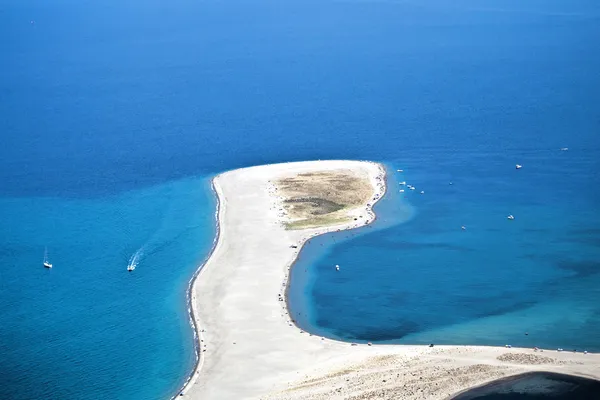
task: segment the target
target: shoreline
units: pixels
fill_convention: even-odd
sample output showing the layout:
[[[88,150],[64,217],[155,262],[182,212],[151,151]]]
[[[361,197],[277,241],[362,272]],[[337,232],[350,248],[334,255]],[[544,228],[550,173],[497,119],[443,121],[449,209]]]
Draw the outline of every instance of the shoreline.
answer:
[[[204,268],[211,258],[218,247],[221,233],[221,210],[223,209],[224,199],[221,189],[217,181],[218,177],[224,173],[219,173],[211,179],[211,189],[216,198],[215,224],[216,232],[211,249],[206,257],[199,266],[190,280],[186,292],[186,300],[188,308],[188,315],[193,332],[194,348],[196,361],[194,367],[185,380],[183,384],[169,400],[172,400],[186,394],[199,377],[202,367],[204,359],[202,355],[202,348],[201,344],[204,340],[202,333],[203,329],[199,328],[200,322],[198,316],[194,293],[197,280],[202,274]],[[383,184],[383,191],[369,208],[368,214],[370,218],[363,226],[367,226],[375,221],[377,217],[373,209],[374,205],[385,196],[387,189],[385,182],[387,175],[385,167],[381,164],[369,161],[360,161],[371,163],[377,165],[381,172]],[[304,241],[301,246],[297,249],[296,255],[289,266],[290,273],[302,249],[307,242],[311,238],[330,232],[335,231],[335,227],[331,227],[322,232],[315,233]],[[285,298],[284,305],[286,314],[289,316],[288,298],[287,294],[289,289],[289,280],[286,276],[285,289]],[[224,172],[233,172],[255,167],[248,167]],[[346,227],[337,231],[344,230],[354,229],[358,227]],[[266,164],[269,165],[282,165],[280,164]],[[293,164],[293,162],[283,164]]]
[[[188,282],[186,290],[186,299],[189,323],[193,330],[193,335],[195,358],[195,364],[193,368],[187,376],[183,384],[174,395],[170,397],[170,400],[180,397],[180,393],[183,393],[188,387],[194,383],[202,367],[203,357],[201,357],[201,342],[203,339],[201,330],[199,328],[196,309],[195,296],[193,296],[194,286],[204,267],[213,254],[219,241],[220,233],[219,213],[221,208],[221,199],[216,190],[214,178],[211,178],[211,190],[216,198],[216,209],[214,214],[215,220],[215,236],[210,251],[198,267]]]
[[[381,172],[381,181],[384,182],[383,187],[383,192],[379,193],[379,197],[369,206],[369,218],[362,226],[347,227],[340,229],[336,229],[320,228],[326,231],[316,233],[306,238],[298,248],[295,256],[292,262],[288,265],[285,266],[289,271],[285,279],[284,304],[284,310],[286,314],[290,319],[295,327],[300,330],[304,330],[296,323],[295,319],[291,318],[288,293],[289,293],[292,276],[292,269],[296,266],[299,256],[304,248],[304,247],[312,238],[329,233],[337,231],[343,231],[362,228],[370,225],[376,221],[377,217],[376,213],[373,210],[374,206],[384,197],[388,189],[386,184],[387,172],[383,164],[377,163],[373,163],[376,164]],[[324,340],[331,340],[338,341],[333,339],[323,337]],[[339,340],[339,342],[346,343],[350,343]]]
[[[437,354],[450,352],[456,362],[459,358],[458,354],[464,351],[475,353],[486,352],[493,356],[498,353],[531,352],[531,349],[506,348],[487,346],[437,346],[433,350],[424,345],[412,345],[376,344],[372,346],[365,344],[357,345],[333,339],[324,338],[301,331],[289,314],[288,295],[291,272],[303,247],[311,238],[328,232],[346,230],[369,225],[378,218],[372,208],[387,192],[385,167],[379,163],[351,161],[312,161],[269,165],[239,169],[222,173],[212,179],[212,187],[217,196],[217,231],[213,247],[208,256],[198,269],[188,288],[188,303],[193,326],[197,364],[182,387],[173,397],[196,398],[262,398],[269,393],[281,394],[287,380],[289,386],[290,378],[304,376],[308,369],[314,374],[314,364],[321,365],[317,358],[326,363],[334,361],[334,367],[343,364],[361,362],[372,356],[425,357],[438,357]],[[230,282],[236,280],[234,269],[228,264],[229,271],[215,271],[215,266],[208,268],[209,264],[218,262],[220,257],[226,261],[237,254],[230,249],[229,254],[218,254],[225,241],[227,198],[220,182],[228,178],[239,185],[229,183],[235,190],[253,199],[257,186],[251,187],[245,194],[239,186],[247,180],[239,179],[241,174],[244,178],[256,178],[255,186],[262,183],[267,193],[269,179],[260,181],[265,176],[277,176],[286,171],[318,170],[325,166],[331,169],[331,165],[354,166],[367,169],[375,167],[379,173],[370,175],[375,197],[367,207],[368,219],[355,224],[347,223],[325,228],[315,228],[290,231],[281,231],[281,227],[263,229],[265,235],[270,234],[274,240],[268,244],[273,247],[281,247],[282,235],[295,239],[297,247],[291,251],[288,244],[282,243],[286,251],[278,250],[289,257],[273,261],[268,259],[282,274],[278,280],[278,287],[285,286],[285,302],[276,305],[284,310],[279,321],[270,320],[271,330],[265,330],[262,335],[245,333],[252,340],[249,348],[225,342],[221,334],[234,332],[238,335],[244,335],[244,328],[232,322],[218,320],[215,316],[217,310],[210,310],[210,304],[216,305],[236,317],[241,317],[234,307],[224,308],[208,294],[204,299],[207,304],[205,319],[212,320],[204,323],[198,307],[198,286],[204,285],[204,289],[214,290],[215,284],[197,279],[207,271],[218,278],[217,287],[218,294],[234,297],[239,296],[240,285],[234,290],[225,290],[218,284],[233,286]],[[228,385],[222,381],[230,376],[227,370],[233,371],[241,369],[236,364],[247,363],[251,369],[253,363],[244,357],[252,358],[256,353],[252,345],[266,339],[266,343],[261,343],[268,361],[286,368],[273,368],[266,372],[240,371],[254,379],[249,384]],[[534,370],[523,366],[500,375],[488,376],[487,380],[477,379],[465,387],[449,389],[455,395],[461,391],[487,383],[496,379],[529,371],[542,371],[555,372],[579,376],[600,378],[600,367],[596,365],[591,374],[574,370],[569,372],[559,371],[552,368],[546,369],[539,365]],[[217,342],[217,347],[223,353],[209,367],[208,371],[203,371],[208,354],[214,357],[206,348],[207,338],[203,335],[205,326],[211,329],[220,324],[222,329],[210,343]],[[272,334],[289,340],[291,349],[284,346],[273,350],[269,344],[270,339],[264,335]],[[263,212],[262,218],[277,222],[278,218],[268,211],[273,207],[256,207],[256,213]],[[277,195],[274,202],[270,194],[262,195],[261,201],[254,201],[259,205],[277,205]],[[251,253],[256,256],[260,256],[269,249],[253,252],[240,244],[237,253]],[[299,355],[303,351],[313,350],[315,359],[304,355],[304,360],[286,360]],[[301,341],[289,335],[289,328],[304,334]],[[231,354],[223,356],[224,349],[233,354],[242,348],[242,355]],[[587,354],[588,359],[593,358],[598,363],[598,355]],[[261,275],[273,272],[258,269]],[[253,228],[246,227],[245,233],[254,232]],[[259,323],[254,330],[260,330],[264,327]],[[286,328],[281,329],[281,322],[283,318]],[[241,308],[247,307],[247,303],[240,302]],[[290,353],[282,360],[281,353]],[[249,274],[250,279],[256,278],[256,274]],[[276,290],[273,294],[273,302],[275,303]],[[232,213],[241,211],[232,208]],[[275,398],[293,398],[284,396]],[[266,315],[259,312],[257,316]],[[212,328],[209,322],[214,322]],[[205,378],[198,381],[198,377]]]

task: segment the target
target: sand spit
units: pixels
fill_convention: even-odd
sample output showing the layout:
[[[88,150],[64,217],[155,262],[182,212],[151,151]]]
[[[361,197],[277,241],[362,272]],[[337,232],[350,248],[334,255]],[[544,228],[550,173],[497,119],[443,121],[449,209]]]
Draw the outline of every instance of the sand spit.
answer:
[[[375,218],[370,208],[385,192],[385,174],[381,165],[369,162],[349,161],[315,161],[252,167],[223,173],[214,179],[214,187],[219,199],[219,238],[211,256],[202,269],[192,288],[192,305],[198,333],[201,360],[180,398],[203,400],[278,399],[443,399],[470,387],[477,386],[498,378],[530,371],[548,371],[600,378],[600,355],[549,351],[536,353],[531,349],[442,346],[437,347],[388,345],[356,345],[324,339],[301,331],[290,320],[283,300],[290,267],[307,239],[316,235],[340,229],[350,229],[370,222]],[[324,228],[286,229],[287,216],[284,201],[274,182],[297,175],[328,172],[340,170],[352,171],[358,175],[367,177],[372,185],[372,197],[368,204],[346,210],[349,222]]]

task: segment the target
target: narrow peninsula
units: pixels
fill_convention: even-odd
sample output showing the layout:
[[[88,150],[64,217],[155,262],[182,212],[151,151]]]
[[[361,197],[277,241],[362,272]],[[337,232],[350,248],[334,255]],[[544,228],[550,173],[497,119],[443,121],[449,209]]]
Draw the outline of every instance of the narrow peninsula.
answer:
[[[227,172],[214,177],[213,184],[219,200],[218,222],[219,235],[215,248],[194,282],[191,292],[192,312],[198,334],[199,362],[189,381],[180,394],[180,398],[200,400],[281,399],[445,399],[462,391],[497,379],[532,371],[545,371],[600,378],[600,356],[587,354],[495,347],[458,346],[358,345],[326,339],[303,332],[289,319],[284,298],[290,270],[303,245],[309,238],[331,231],[356,228],[370,223],[376,218],[371,208],[385,193],[385,170],[381,164],[356,161],[313,161],[251,167]]]

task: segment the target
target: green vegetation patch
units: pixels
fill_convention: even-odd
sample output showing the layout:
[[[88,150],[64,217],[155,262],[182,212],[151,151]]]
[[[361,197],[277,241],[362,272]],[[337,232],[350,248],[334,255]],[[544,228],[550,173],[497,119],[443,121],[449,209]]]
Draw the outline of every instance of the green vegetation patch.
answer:
[[[342,169],[340,170],[304,173],[278,180],[276,184],[280,194],[284,197],[284,207],[290,219],[285,225],[287,229],[303,229],[343,224],[352,220],[347,211],[367,203],[372,195],[372,185],[367,175],[352,170]]]
[[[304,212],[308,213],[312,215],[322,215],[331,213],[335,212],[344,208],[345,206],[326,199],[320,198],[311,197],[307,198],[296,198],[285,200],[284,203],[290,204],[296,212]]]

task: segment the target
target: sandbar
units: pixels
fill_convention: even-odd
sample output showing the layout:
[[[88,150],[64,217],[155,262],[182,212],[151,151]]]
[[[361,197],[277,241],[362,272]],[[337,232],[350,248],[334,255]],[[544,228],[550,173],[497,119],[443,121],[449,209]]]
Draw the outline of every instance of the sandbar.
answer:
[[[225,172],[213,178],[213,186],[219,200],[218,220],[219,237],[211,255],[201,269],[191,288],[192,313],[197,331],[199,363],[178,397],[199,400],[285,399],[445,399],[465,390],[497,379],[532,371],[547,371],[600,379],[600,355],[515,348],[466,346],[427,346],[354,344],[326,339],[302,331],[290,320],[284,298],[290,268],[307,240],[317,235],[336,230],[350,229],[370,223],[376,218],[371,206],[385,194],[385,169],[381,164],[365,161],[334,160],[287,163],[252,167]],[[348,218],[330,218],[327,227],[299,220],[286,204],[281,183],[300,175],[325,174],[344,170],[367,179],[372,191],[362,205],[352,203],[343,210]],[[312,202],[336,210],[340,208],[336,199]]]

